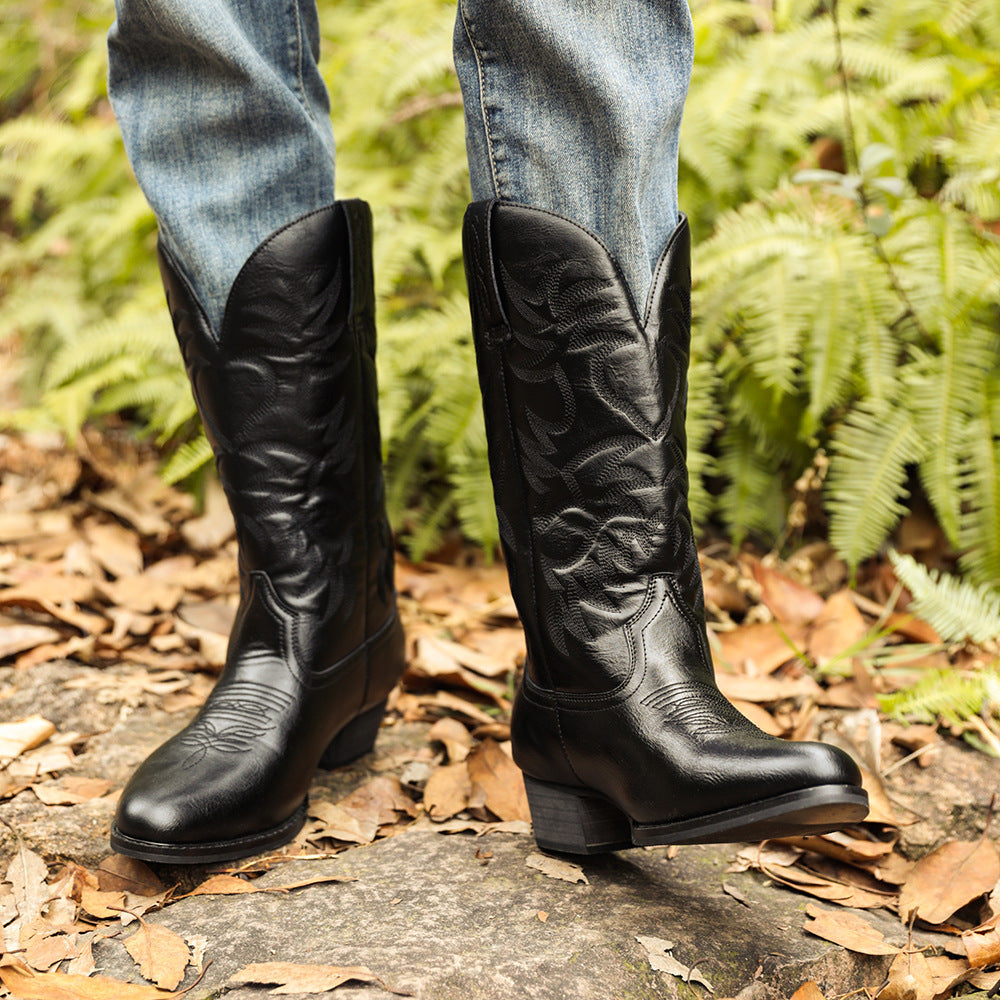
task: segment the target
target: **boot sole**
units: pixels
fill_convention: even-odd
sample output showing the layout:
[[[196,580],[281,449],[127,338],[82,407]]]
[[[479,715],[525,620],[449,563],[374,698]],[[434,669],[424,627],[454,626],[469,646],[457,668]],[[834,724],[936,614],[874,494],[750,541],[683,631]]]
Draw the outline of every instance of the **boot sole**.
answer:
[[[663,823],[636,823],[615,805],[596,793],[547,783],[525,776],[525,784],[536,840],[540,848],[556,852],[576,854],[595,854],[644,846],[752,841],[779,837],[816,835],[835,830],[864,819],[868,812],[868,796],[863,790],[853,785],[825,785],[788,793],[694,818]]]
[[[180,864],[206,864],[235,860],[275,849],[291,841],[305,823],[308,803],[306,798],[289,818],[274,827],[241,837],[214,842],[168,843],[142,840],[125,834],[112,824],[110,846],[115,852],[149,862]],[[318,763],[318,767],[327,770],[345,765],[372,751],[386,706],[384,701],[355,718],[340,730],[327,747]]]

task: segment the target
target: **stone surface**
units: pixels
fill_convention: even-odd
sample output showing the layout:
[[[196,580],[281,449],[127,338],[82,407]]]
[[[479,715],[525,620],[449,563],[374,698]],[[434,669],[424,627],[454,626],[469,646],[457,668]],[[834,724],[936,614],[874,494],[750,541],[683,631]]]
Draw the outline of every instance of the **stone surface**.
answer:
[[[332,873],[358,881],[306,888],[285,894],[183,899],[151,918],[184,935],[207,935],[212,963],[192,997],[213,995],[245,964],[272,961],[367,966],[393,988],[436,1000],[509,1000],[514,997],[589,998],[599,999],[707,996],[706,990],[652,970],[635,935],[655,936],[675,941],[674,956],[686,965],[697,964],[719,996],[788,997],[805,979],[816,979],[827,996],[880,984],[885,960],[855,956],[802,933],[804,898],[765,885],[757,876],[724,874],[733,847],[685,847],[670,861],[664,849],[631,851],[582,861],[589,885],[562,882],[527,867],[526,860],[536,849],[530,837],[495,834],[479,837],[413,831],[321,861],[292,861],[272,871],[256,884],[277,884]],[[118,940],[111,940],[95,951],[100,968],[125,978],[135,969]],[[377,986],[338,989],[337,997],[386,995]],[[888,936],[905,943],[905,930],[889,919],[879,921]],[[744,905],[722,890],[722,881],[736,885],[749,905]],[[229,997],[264,997],[266,991],[242,987]]]
[[[674,956],[685,965],[696,964],[720,997],[760,1000],[789,997],[808,978],[818,982],[826,997],[879,986],[887,961],[851,954],[802,932],[808,898],[772,885],[756,873],[725,874],[739,846],[682,847],[672,860],[663,848],[582,860],[590,885],[559,882],[527,867],[526,859],[536,848],[531,837],[497,834],[480,837],[412,831],[331,857],[277,865],[259,884],[272,885],[332,873],[357,879],[285,893],[181,899],[149,918],[184,935],[208,938],[205,977],[187,996],[255,1000],[271,995],[271,987],[229,986],[230,976],[248,963],[274,961],[367,966],[394,988],[433,1000],[690,998],[707,991],[651,969],[636,935],[674,940]],[[110,778],[119,789],[138,762],[193,714],[163,712],[158,699],[137,694],[129,665],[100,669],[62,662],[20,672],[0,667],[0,719],[15,719],[37,712],[54,721],[61,733],[78,732],[75,774]],[[937,763],[925,772],[910,763],[892,774],[887,787],[895,802],[924,817],[905,830],[904,843],[917,856],[947,836],[979,836],[991,793],[997,786],[997,762],[948,740]],[[67,858],[94,868],[105,856],[115,794],[75,807],[44,806],[30,790],[0,804],[0,866],[5,867],[18,839],[53,863]],[[407,757],[426,749],[427,724],[397,724],[381,731],[377,752],[351,767],[317,776],[311,796],[335,802],[374,773],[396,773]],[[138,982],[140,978],[121,942],[128,930],[96,947],[99,971]],[[206,875],[204,868],[159,867],[163,881],[189,889]],[[904,943],[906,933],[889,913],[865,914],[892,941]],[[345,985],[331,995],[344,1000],[389,996],[377,986]],[[737,888],[749,906],[722,891],[722,881]],[[887,747],[886,764],[901,756]]]

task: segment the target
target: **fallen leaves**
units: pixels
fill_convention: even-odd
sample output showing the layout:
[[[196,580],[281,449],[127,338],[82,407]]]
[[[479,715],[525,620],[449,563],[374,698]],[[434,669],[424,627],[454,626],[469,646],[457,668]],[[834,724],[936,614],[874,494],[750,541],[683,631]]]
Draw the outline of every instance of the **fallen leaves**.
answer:
[[[372,983],[395,995],[408,996],[412,994],[392,989],[379,977],[366,967],[360,966],[343,967],[339,966],[300,964],[279,962],[249,964],[232,976],[229,981],[238,984],[269,985],[277,984],[277,988],[271,990],[270,995],[309,994],[325,993],[349,982]]]
[[[166,992],[154,986],[127,983],[103,976],[89,976],[60,973],[37,973],[15,959],[8,958],[0,960],[0,980],[16,1000],[171,1000],[182,995],[175,992]]]
[[[138,966],[142,976],[162,989],[175,990],[182,980],[191,957],[190,949],[184,939],[173,931],[161,925],[147,922],[139,917],[139,931],[124,941],[124,946]]]
[[[54,724],[36,715],[19,721],[0,723],[0,765],[5,765],[24,752],[39,746],[48,740],[56,731]]]
[[[548,877],[572,883],[580,883],[589,884],[589,880],[583,871],[582,866],[539,852],[533,852],[527,857],[526,862],[527,867],[540,872]]]
[[[913,915],[930,924],[941,924],[962,907],[974,899],[990,892],[1000,879],[1000,855],[992,842],[984,837],[975,842],[951,841],[943,844],[918,861],[902,887],[899,899],[900,918],[905,922]]]
[[[650,966],[655,970],[681,979],[686,983],[697,983],[703,986],[711,993],[714,989],[698,968],[685,966],[672,956],[671,952],[675,943],[660,938],[648,936],[636,936],[636,939],[645,950]]]
[[[805,909],[809,919],[804,926],[805,931],[857,953],[869,955],[897,955],[902,949],[886,942],[883,934],[860,916],[852,913],[823,910],[809,903]]]

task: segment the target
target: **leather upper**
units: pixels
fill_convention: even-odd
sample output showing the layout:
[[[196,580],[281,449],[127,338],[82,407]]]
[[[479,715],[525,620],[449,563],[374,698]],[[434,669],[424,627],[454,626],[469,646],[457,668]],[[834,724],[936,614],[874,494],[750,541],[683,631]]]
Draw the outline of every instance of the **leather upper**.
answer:
[[[180,269],[162,247],[159,260],[169,307],[199,410],[235,520],[239,548],[241,596],[222,677],[193,723],[159,749],[138,769],[123,794],[116,823],[127,836],[158,842],[217,842],[279,825],[301,805],[320,756],[335,734],[360,713],[384,699],[402,671],[402,634],[395,612],[391,535],[384,506],[374,367],[374,301],[371,272],[371,220],[367,204],[342,201],[298,219],[267,239],[246,262],[231,291],[221,331],[216,338]]]
[[[861,784],[857,766],[842,752],[821,744],[789,744],[761,732],[729,703],[715,685],[705,630],[701,577],[688,507],[684,428],[690,321],[690,239],[686,219],[676,228],[655,269],[647,309],[640,316],[614,258],[594,235],[556,214],[501,201],[471,205],[465,222],[465,250],[478,363],[503,549],[528,647],[525,679],[516,697],[512,725],[515,759],[526,773],[539,780],[594,789],[615,802],[636,821],[654,823],[699,815],[819,784]]]

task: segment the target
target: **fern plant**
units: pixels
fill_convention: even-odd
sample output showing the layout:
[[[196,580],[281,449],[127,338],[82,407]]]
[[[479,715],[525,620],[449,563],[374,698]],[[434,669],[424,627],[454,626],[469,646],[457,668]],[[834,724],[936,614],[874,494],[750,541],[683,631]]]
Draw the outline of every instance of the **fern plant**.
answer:
[[[1000,638],[1000,594],[991,588],[975,585],[925,568],[910,556],[891,551],[889,555],[898,579],[910,592],[913,598],[912,608],[917,614],[933,626],[946,642],[960,642],[969,639],[975,642],[983,643]]]
[[[988,587],[1000,580],[1000,245],[996,233],[1000,210],[1000,18],[994,0],[837,0],[835,8],[801,0],[762,5],[720,0],[695,0],[696,61],[681,141],[680,199],[696,233],[693,349],[688,421],[695,521],[720,520],[732,536],[778,537],[785,523],[788,489],[823,449],[831,458],[823,490],[834,544],[853,567],[880,549],[894,528],[914,483],[927,494],[967,576]],[[30,356],[31,407],[7,420],[57,425],[72,437],[84,420],[122,409],[164,445],[169,479],[184,478],[209,459],[161,302],[153,260],[155,222],[133,183],[104,94],[104,34],[113,14],[112,0],[10,0],[0,27],[0,335],[21,339]],[[365,197],[375,208],[383,436],[393,519],[415,556],[434,548],[443,526],[454,523],[488,548],[496,541],[458,235],[468,192],[459,90],[450,59],[453,0],[320,0],[325,75],[331,88],[340,194]],[[356,80],[365,79],[366,100],[356,100]]]
[[[1000,428],[995,421],[1000,402],[1000,243],[994,231],[1000,103],[1000,23],[993,4],[971,0],[956,9],[934,0],[837,3],[836,12],[789,0],[772,9],[708,2],[694,7],[700,49],[682,137],[681,198],[693,201],[696,225],[707,238],[696,255],[695,351],[721,371],[716,401],[726,426],[713,466],[726,480],[716,507],[735,538],[782,523],[786,490],[820,447],[832,457],[824,489],[832,542],[853,568],[881,547],[906,509],[907,487],[915,474],[968,575],[987,586],[1000,583]]]

